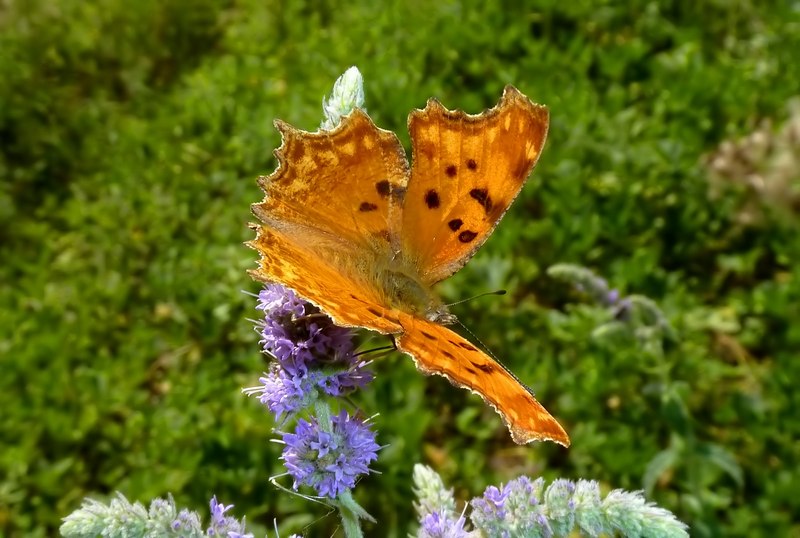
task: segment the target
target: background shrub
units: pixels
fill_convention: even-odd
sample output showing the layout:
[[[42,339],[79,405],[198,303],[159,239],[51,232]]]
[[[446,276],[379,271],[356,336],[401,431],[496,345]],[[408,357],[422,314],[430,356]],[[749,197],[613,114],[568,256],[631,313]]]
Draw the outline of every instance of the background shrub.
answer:
[[[378,380],[358,403],[378,416],[382,451],[378,474],[360,484],[356,495],[381,524],[372,533],[405,537],[412,517],[410,475],[413,462],[429,462],[465,497],[522,473],[597,479],[610,487],[645,488],[649,496],[690,524],[693,536],[787,535],[797,531],[800,431],[798,390],[800,335],[800,245],[796,199],[798,174],[779,177],[787,196],[758,197],[735,172],[722,175],[711,165],[721,143],[746,137],[767,117],[777,126],[764,136],[780,136],[790,98],[800,94],[799,35],[796,1],[758,6],[748,2],[542,2],[524,9],[512,3],[317,2],[102,0],[95,2],[12,2],[0,7],[0,356],[0,533],[11,536],[48,536],[84,496],[119,492],[140,501],[172,492],[179,504],[201,508],[212,494],[266,528],[276,516],[284,533],[305,528],[310,535],[331,534],[338,524],[322,507],[277,491],[266,478],[280,472],[266,414],[239,393],[265,368],[249,321],[254,301],[239,290],[257,290],[245,273],[257,256],[240,244],[248,239],[249,204],[261,199],[254,177],[271,172],[279,139],[271,123],[276,116],[311,131],[321,121],[320,100],[338,74],[355,63],[365,75],[368,110],[380,126],[397,131],[406,145],[405,115],[434,95],[447,106],[477,112],[495,103],[507,82],[552,109],[550,139],[534,176],[490,241],[469,265],[440,289],[450,301],[505,287],[510,295],[458,305],[459,318],[523,379],[572,434],[573,448],[513,446],[497,416],[472,395],[416,373],[410,360],[398,356],[378,363]],[[675,339],[598,338],[596,331],[610,316],[546,274],[545,268],[564,261],[588,266],[624,293],[642,294],[659,303],[675,332]],[[757,203],[759,219],[740,217]]]

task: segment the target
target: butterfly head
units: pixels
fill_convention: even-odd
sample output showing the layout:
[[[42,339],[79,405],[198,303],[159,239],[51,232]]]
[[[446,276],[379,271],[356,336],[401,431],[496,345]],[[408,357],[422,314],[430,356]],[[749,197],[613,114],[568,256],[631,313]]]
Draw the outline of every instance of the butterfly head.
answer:
[[[435,309],[430,311],[426,314],[426,318],[429,321],[441,324],[442,325],[450,325],[454,324],[458,321],[456,316],[448,311],[446,305],[441,305]]]

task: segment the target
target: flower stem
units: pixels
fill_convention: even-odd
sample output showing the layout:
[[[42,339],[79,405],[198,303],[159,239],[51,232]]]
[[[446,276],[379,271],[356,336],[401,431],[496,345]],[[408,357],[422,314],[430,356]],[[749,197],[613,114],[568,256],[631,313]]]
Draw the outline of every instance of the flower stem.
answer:
[[[365,519],[375,523],[375,519],[360,506],[353,498],[350,490],[345,490],[332,502],[339,510],[342,521],[344,531],[347,538],[360,538],[364,536],[359,523],[359,519]]]
[[[333,429],[331,411],[330,407],[327,401],[319,399],[314,401],[314,413],[321,430],[331,434]]]

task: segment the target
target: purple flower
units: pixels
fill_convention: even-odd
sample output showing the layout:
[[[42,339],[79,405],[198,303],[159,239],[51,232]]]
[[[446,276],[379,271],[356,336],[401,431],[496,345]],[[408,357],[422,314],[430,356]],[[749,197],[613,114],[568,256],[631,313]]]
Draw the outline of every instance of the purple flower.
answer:
[[[259,378],[260,386],[247,388],[243,391],[249,395],[259,395],[259,400],[279,419],[285,414],[291,414],[312,404],[316,396],[315,385],[317,380],[322,374],[310,373],[303,376],[293,375],[278,367],[273,367],[270,372]]]
[[[344,396],[363,386],[373,379],[373,375],[367,368],[370,362],[361,360],[354,354],[354,345],[351,331],[337,326],[315,306],[299,298],[293,291],[276,284],[269,284],[259,293],[257,309],[264,311],[265,319],[256,326],[262,336],[261,344],[264,350],[275,358],[276,362],[268,374],[259,379],[261,386],[245,389],[245,393],[259,395],[261,401],[278,419],[285,414],[292,414],[311,405],[322,393],[332,396]]]
[[[293,291],[277,284],[267,284],[258,294],[258,303],[256,308],[262,310],[270,314],[273,319],[282,315],[292,315],[298,317],[305,314],[305,302],[300,299]]]
[[[483,530],[489,537],[502,536],[553,536],[553,530],[542,506],[543,480],[539,479],[532,481],[527,477],[523,476],[509,482],[504,486],[498,488],[491,486],[486,489],[483,496],[472,500],[471,504],[473,509],[471,519],[475,526]]]
[[[318,382],[317,385],[327,394],[333,396],[344,396],[364,386],[374,378],[373,374],[367,367],[371,361],[354,360],[350,360],[345,369],[334,372]]]
[[[436,510],[422,517],[420,532],[418,536],[421,538],[467,538],[470,534],[464,529],[465,519],[463,515],[456,519],[450,514],[441,512]]]
[[[616,304],[620,297],[620,292],[616,289],[612,289],[607,292],[605,299],[605,303],[609,306]]]
[[[276,284],[269,284],[259,294],[257,308],[265,312],[265,320],[258,325],[262,337],[261,344],[266,351],[276,358],[277,362],[269,372],[259,379],[261,386],[245,389],[245,394],[258,394],[262,403],[279,418],[285,414],[291,414],[311,405],[321,393],[333,396],[345,395],[371,381],[374,375],[366,368],[369,363],[358,359],[354,354],[354,345],[350,330],[336,326],[314,306],[302,300],[292,291]]]
[[[368,363],[364,361],[358,361],[351,364],[347,370],[330,373],[320,370],[313,370],[300,374],[292,374],[276,365],[270,371],[258,379],[261,385],[244,389],[245,393],[249,395],[258,395],[261,402],[279,419],[285,414],[292,414],[311,405],[318,397],[320,391],[331,396],[343,396],[364,385],[373,379],[373,374],[365,368]]]
[[[558,479],[553,481],[546,491],[545,498],[546,502],[558,502],[560,503],[565,500],[570,499],[575,491],[575,484],[567,479]]]
[[[477,498],[472,501],[473,511],[480,512],[483,517],[501,521],[505,518],[507,513],[504,508],[510,492],[509,485],[499,487],[491,486],[487,487],[482,498]]]
[[[343,499],[342,494],[353,488],[359,477],[369,472],[369,464],[376,459],[380,447],[375,440],[375,433],[362,421],[351,417],[345,411],[333,416],[321,396],[343,396],[371,381],[373,374],[367,369],[369,362],[360,359],[354,352],[355,348],[351,331],[337,326],[314,305],[300,299],[294,292],[276,284],[265,286],[260,294],[257,308],[264,311],[264,320],[257,325],[264,351],[276,358],[267,372],[259,380],[262,385],[245,389],[245,393],[257,396],[278,419],[284,415],[294,418],[301,412],[313,408],[319,416],[298,419],[293,432],[281,434],[285,445],[281,458],[297,490],[301,485],[312,487],[320,496]]]
[[[572,498],[576,488],[574,483],[565,479],[558,479],[553,481],[544,494],[544,501],[549,508],[547,515],[549,519],[550,526],[556,535],[565,535],[573,528],[575,520],[575,504]]]
[[[350,416],[344,410],[331,418],[331,431],[322,431],[317,419],[312,417],[310,421],[302,419],[298,420],[295,433],[283,433],[283,440],[286,445],[282,456],[289,474],[293,477],[295,491],[303,484],[313,487],[319,495],[334,498],[346,490],[354,487],[359,476],[369,472],[369,463],[377,459],[377,451],[381,448],[375,441],[375,433],[363,422]]]
[[[231,516],[225,516],[226,512],[231,509],[233,505],[226,506],[218,502],[215,495],[210,501],[211,519],[210,525],[206,531],[206,535],[211,536],[217,536],[229,538],[253,538],[253,534],[244,534],[245,529],[244,522],[240,522]]]
[[[173,531],[177,531],[195,529],[201,528],[200,518],[196,512],[189,511],[188,509],[182,509],[175,520],[172,522],[171,527]]]
[[[630,299],[626,298],[616,303],[613,313],[615,319],[622,321],[631,321],[632,315],[633,305]]]
[[[347,329],[335,326],[329,318],[320,313],[319,309],[310,303],[302,300],[291,290],[277,284],[268,284],[259,294],[256,308],[265,312],[264,322],[260,325],[261,343],[264,350],[276,357],[283,367],[294,374],[303,373],[308,364],[316,359],[331,360],[340,360],[353,355],[354,345],[351,332]]]
[[[548,519],[543,513],[536,514],[536,525],[538,526],[540,534],[547,537],[553,536],[553,532]]]
[[[603,278],[592,274],[587,283],[587,285],[581,286],[575,286],[581,291],[585,291],[598,303],[607,307],[613,306],[620,298],[620,292],[616,289],[610,289],[607,281]]]
[[[503,488],[502,492],[501,490],[494,486],[489,486],[486,490],[484,494],[485,499],[489,502],[495,505],[496,508],[502,510],[504,504],[509,494],[508,488]]]
[[[475,499],[480,504],[480,508],[475,508],[481,510],[487,514],[491,513],[491,517],[500,520],[504,519],[506,515],[506,510],[504,510],[504,506],[509,494],[508,486],[499,488],[490,485],[485,491],[482,499]]]

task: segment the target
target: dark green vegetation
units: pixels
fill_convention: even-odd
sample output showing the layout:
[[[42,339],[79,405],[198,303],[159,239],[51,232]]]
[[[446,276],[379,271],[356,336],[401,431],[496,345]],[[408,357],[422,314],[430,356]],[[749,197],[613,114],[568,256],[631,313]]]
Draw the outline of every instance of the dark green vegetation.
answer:
[[[46,536],[87,496],[115,492],[143,501],[172,491],[178,503],[201,509],[213,493],[260,526],[279,519],[284,536],[308,523],[307,535],[330,535],[337,523],[321,506],[277,491],[266,479],[281,471],[268,415],[238,391],[254,384],[264,365],[250,321],[254,301],[239,290],[257,290],[245,273],[257,256],[241,244],[248,239],[249,204],[261,199],[254,178],[274,169],[275,117],[313,131],[322,119],[320,100],[340,73],[355,63],[365,75],[368,109],[377,123],[406,139],[406,113],[436,95],[446,106],[476,112],[495,103],[507,82],[552,108],[551,137],[532,180],[480,254],[441,290],[451,300],[502,286],[511,293],[458,306],[454,312],[526,382],[572,434],[569,451],[553,445],[515,447],[495,414],[467,392],[417,374],[407,357],[378,362],[378,380],[356,400],[376,421],[384,448],[375,474],[358,485],[356,495],[381,524],[366,533],[404,537],[412,519],[410,471],[417,460],[434,465],[463,499],[520,473],[599,479],[605,486],[640,489],[691,525],[693,536],[783,536],[800,532],[800,390],[800,216],[796,165],[784,190],[765,198],[740,175],[713,176],[703,163],[721,142],[746,136],[765,118],[784,122],[790,97],[800,95],[798,3],[778,2],[761,9],[747,2],[610,3],[549,1],[534,9],[441,2],[386,5],[368,1],[326,4],[246,0],[8,2],[0,13],[0,535]],[[673,342],[596,338],[591,334],[609,315],[545,274],[546,267],[562,261],[586,265],[624,292],[648,296],[659,304],[678,335]]]

